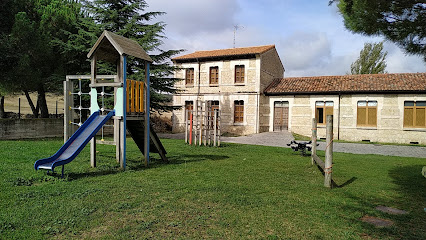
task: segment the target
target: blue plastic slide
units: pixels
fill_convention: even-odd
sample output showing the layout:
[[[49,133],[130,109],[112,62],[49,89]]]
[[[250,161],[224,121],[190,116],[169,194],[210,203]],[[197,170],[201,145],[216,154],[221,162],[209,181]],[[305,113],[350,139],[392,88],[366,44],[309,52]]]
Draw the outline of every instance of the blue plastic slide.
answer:
[[[48,158],[42,159],[35,162],[34,167],[36,170],[41,169],[45,169],[53,171],[55,167],[62,166],[62,175],[63,177],[64,165],[74,160],[76,156],[80,153],[87,144],[96,134],[105,123],[114,115],[115,115],[115,111],[110,112],[108,115],[100,115],[100,111],[97,111],[90,116],[78,129],[58,151],[52,156]]]

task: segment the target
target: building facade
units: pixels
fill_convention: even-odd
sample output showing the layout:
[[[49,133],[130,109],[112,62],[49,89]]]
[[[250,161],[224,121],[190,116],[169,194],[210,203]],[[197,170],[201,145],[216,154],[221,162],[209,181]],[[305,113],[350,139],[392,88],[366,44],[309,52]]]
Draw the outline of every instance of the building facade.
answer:
[[[284,68],[274,45],[256,47],[201,51],[174,58],[173,63],[181,69],[176,72],[174,77],[184,79],[175,86],[182,91],[173,96],[173,105],[182,108],[173,112],[173,132],[184,132],[185,109],[196,109],[199,102],[207,102],[221,111],[221,134],[231,133],[238,135],[244,135],[270,131],[288,131],[307,136],[311,136],[312,118],[316,118],[318,125],[318,138],[325,138],[325,120],[327,115],[333,115],[334,125],[334,139],[357,141],[426,144],[426,73],[378,74],[283,78]]]
[[[270,118],[269,131],[279,131],[281,122],[288,123],[283,129],[307,136],[311,136],[312,118],[316,118],[318,125],[317,131],[319,138],[325,138],[325,123],[326,115],[333,115],[334,139],[354,141],[384,142],[414,144],[426,144],[426,73],[411,73],[407,74],[379,74],[311,77],[277,79],[263,91],[269,98],[270,112],[274,112],[276,118]],[[282,122],[280,115],[284,110],[286,118]]]
[[[209,102],[215,108],[220,109],[221,119],[221,132],[243,135],[269,131],[269,99],[263,94],[263,90],[276,78],[282,78],[284,74],[284,68],[274,45],[238,48],[196,52],[172,59],[174,64],[181,69],[175,73],[175,78],[184,79],[175,86],[182,91],[173,96],[173,105],[183,107],[173,112],[173,132],[184,132],[185,109],[193,109],[201,102]]]

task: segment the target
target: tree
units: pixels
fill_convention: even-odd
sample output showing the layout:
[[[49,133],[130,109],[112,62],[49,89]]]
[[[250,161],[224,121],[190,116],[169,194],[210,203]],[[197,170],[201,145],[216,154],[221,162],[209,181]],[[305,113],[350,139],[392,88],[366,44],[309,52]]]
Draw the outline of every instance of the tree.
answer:
[[[24,92],[35,117],[41,112],[41,117],[48,117],[48,110],[45,95],[46,91],[54,91],[62,88],[62,82],[65,69],[64,60],[61,54],[58,54],[61,50],[59,45],[57,45],[58,39],[64,39],[64,30],[72,27],[76,17],[80,12],[79,4],[74,0],[31,0],[27,1],[13,0],[7,0],[4,5],[7,13],[4,17],[5,21],[1,27],[2,32],[0,36],[0,48],[3,60],[0,69],[3,75],[1,80],[1,85],[13,90]],[[34,91],[38,93],[36,107],[28,94]],[[12,15],[14,21],[10,20]]]
[[[385,69],[387,65],[385,59],[386,61],[387,52],[383,50],[383,41],[378,43],[365,43],[363,48],[360,52],[360,56],[356,61],[351,64],[351,74],[371,74],[386,73]]]
[[[345,26],[347,29],[355,33],[359,33],[370,36],[383,36],[388,40],[394,42],[402,48],[407,53],[421,55],[426,62],[426,5],[424,1],[414,0],[397,0],[393,1],[385,0],[331,0],[329,3],[337,2],[339,10],[343,17]]]
[[[95,0],[93,1],[84,1],[84,7],[90,14],[99,27],[98,36],[104,30],[111,31],[123,36],[137,41],[153,60],[150,71],[151,76],[151,108],[161,111],[168,111],[174,108],[165,104],[172,100],[163,94],[172,94],[178,92],[174,86],[175,82],[181,80],[172,77],[175,69],[168,60],[173,56],[184,50],[163,50],[159,47],[163,44],[165,24],[162,22],[151,23],[152,20],[165,13],[163,12],[146,12],[145,10],[148,6],[146,2],[142,0]],[[144,67],[141,62],[136,59],[129,59],[128,64],[128,78],[138,80],[143,80],[145,72]],[[103,65],[103,73],[109,73],[116,70]]]

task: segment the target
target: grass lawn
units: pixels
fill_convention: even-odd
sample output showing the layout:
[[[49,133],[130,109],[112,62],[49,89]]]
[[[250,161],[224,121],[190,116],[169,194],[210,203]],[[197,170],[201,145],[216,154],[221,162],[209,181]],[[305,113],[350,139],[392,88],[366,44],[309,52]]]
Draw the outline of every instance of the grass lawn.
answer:
[[[47,157],[56,152],[63,143],[60,139],[30,141],[1,141],[0,162],[0,239],[41,239],[50,238],[67,239],[71,238],[82,239],[142,239],[146,238],[163,239],[330,239],[426,239],[426,180],[421,174],[421,167],[426,164],[426,159],[334,153],[334,180],[340,185],[351,179],[345,186],[331,190],[323,187],[323,176],[316,167],[311,166],[309,157],[303,157],[286,148],[231,144],[223,144],[221,148],[187,146],[180,140],[163,139],[163,142],[168,152],[171,164],[153,163],[150,168],[144,168],[141,159],[141,155],[133,141],[128,140],[128,170],[120,171],[115,159],[115,146],[98,145],[98,168],[90,168],[88,147],[72,162],[65,166],[66,177],[62,180],[56,176],[48,176],[45,171],[35,171],[32,166],[37,159]],[[378,228],[359,220],[365,215],[391,220],[395,224],[387,228]],[[402,215],[390,215],[374,209],[380,205],[406,210],[410,214]],[[154,158],[159,159],[159,155],[153,154]]]

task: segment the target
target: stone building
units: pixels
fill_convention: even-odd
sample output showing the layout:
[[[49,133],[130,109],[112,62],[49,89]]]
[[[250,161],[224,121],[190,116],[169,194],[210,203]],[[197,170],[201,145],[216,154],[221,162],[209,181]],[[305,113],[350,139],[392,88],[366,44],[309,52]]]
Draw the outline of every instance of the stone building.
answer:
[[[227,132],[242,135],[271,131],[289,131],[308,136],[311,135],[312,118],[316,118],[318,123],[318,136],[325,139],[325,123],[326,115],[334,115],[334,138],[339,140],[426,144],[426,73],[376,74],[336,76],[301,77],[283,78],[284,68],[274,45],[206,51],[200,51],[174,58],[173,63],[181,69],[175,73],[175,77],[184,79],[175,86],[183,91],[173,96],[173,105],[183,107],[173,113],[173,132],[184,132],[185,109],[193,109],[197,102],[204,101],[221,110],[221,126],[222,134]]]
[[[263,94],[263,90],[276,78],[282,78],[284,74],[284,68],[274,45],[204,51],[199,51],[172,59],[175,65],[182,69],[175,73],[175,77],[184,79],[175,86],[183,91],[173,96],[173,105],[182,106],[181,110],[173,111],[173,132],[181,132],[184,128],[184,109],[193,109],[197,102],[209,102],[215,108],[219,108],[221,112],[221,132],[243,135],[269,131],[269,98]]]
[[[270,117],[269,132],[283,129],[307,136],[311,135],[312,118],[316,117],[318,124],[318,137],[325,138],[325,121],[326,115],[333,115],[334,139],[353,141],[360,141],[426,144],[426,73],[407,73],[403,74],[378,74],[306,77],[275,79],[264,91],[265,95],[269,97],[270,112],[275,112],[275,118]],[[280,116],[281,112],[285,112],[285,118]]]

